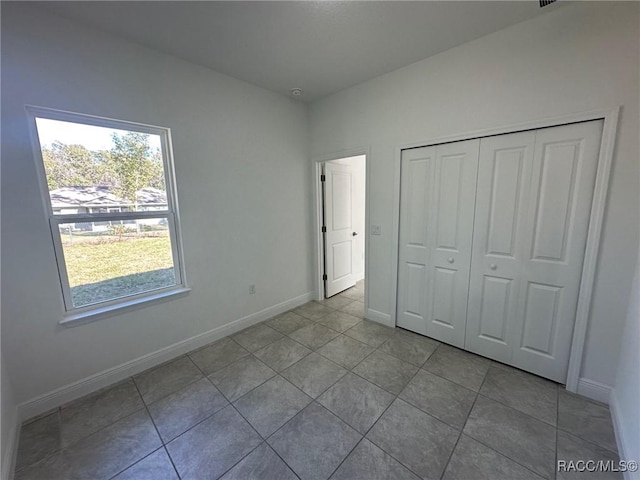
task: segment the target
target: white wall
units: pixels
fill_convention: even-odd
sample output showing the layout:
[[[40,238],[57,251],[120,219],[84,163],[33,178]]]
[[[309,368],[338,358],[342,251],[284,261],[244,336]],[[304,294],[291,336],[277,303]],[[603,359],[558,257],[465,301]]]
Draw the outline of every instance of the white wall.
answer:
[[[311,169],[308,163],[307,107],[289,99],[198,66],[39,11],[28,6],[2,2],[2,337],[4,357],[14,384],[15,400],[20,403],[259,311],[306,294],[312,291],[311,256]],[[179,203],[181,208],[186,272],[192,292],[184,297],[71,328],[60,326],[62,302],[53,249],[43,206],[39,194],[24,105],[29,104],[169,127],[172,132]],[[256,284],[257,294],[249,296],[249,284]]]
[[[620,455],[622,459],[633,460],[640,458],[640,331],[640,252],[639,252],[628,311],[623,337],[614,389],[611,396],[611,408],[613,412]],[[640,471],[630,474],[626,477],[640,479]]]
[[[395,148],[435,138],[619,105],[623,106],[619,127],[589,326],[581,377],[611,386],[616,372],[617,358],[633,272],[633,263],[638,243],[638,178],[639,32],[639,5],[635,3],[599,3],[583,2],[561,8],[338,93],[312,104],[310,112],[311,158],[364,146],[369,148],[369,222],[382,227],[382,235],[370,237],[368,256],[369,308],[389,315],[395,291],[392,284],[393,238],[394,172]]]
[[[354,231],[358,233],[355,242],[353,256],[353,271],[357,281],[364,278],[365,262],[365,233],[366,181],[366,156],[359,155],[326,162],[339,165],[347,165],[353,169],[352,200],[352,209],[353,225]]]
[[[0,360],[0,379],[1,383],[0,402],[1,417],[0,418],[0,478],[3,480],[8,480],[10,476],[15,451],[16,430],[19,424],[18,418],[17,407],[13,394],[12,384],[8,374],[2,353]]]

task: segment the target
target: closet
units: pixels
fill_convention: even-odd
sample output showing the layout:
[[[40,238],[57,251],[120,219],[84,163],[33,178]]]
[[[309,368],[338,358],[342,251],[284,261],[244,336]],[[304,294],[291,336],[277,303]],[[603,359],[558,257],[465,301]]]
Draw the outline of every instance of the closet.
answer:
[[[410,149],[402,150],[397,308],[396,325],[562,383],[566,378],[603,126],[603,120],[598,120]]]

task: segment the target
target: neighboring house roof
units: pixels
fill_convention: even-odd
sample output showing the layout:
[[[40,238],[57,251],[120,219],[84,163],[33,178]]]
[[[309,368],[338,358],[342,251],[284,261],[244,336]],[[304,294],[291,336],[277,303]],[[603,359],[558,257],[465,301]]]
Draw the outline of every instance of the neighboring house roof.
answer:
[[[130,202],[111,193],[112,187],[106,186],[73,186],[71,187],[65,187],[50,191],[51,204],[53,208],[79,207],[98,207],[121,206],[130,205]],[[146,187],[136,192],[136,197],[140,205],[151,204],[167,204],[166,193],[160,190],[150,187]]]
[[[109,192],[111,188],[107,186],[87,187],[89,186],[75,186],[71,187],[65,187],[50,191],[50,196],[53,208],[76,206],[104,206],[123,205],[129,203]]]
[[[166,192],[152,187],[146,187],[137,191],[136,194],[137,199],[140,204],[156,204],[167,205],[167,199]]]

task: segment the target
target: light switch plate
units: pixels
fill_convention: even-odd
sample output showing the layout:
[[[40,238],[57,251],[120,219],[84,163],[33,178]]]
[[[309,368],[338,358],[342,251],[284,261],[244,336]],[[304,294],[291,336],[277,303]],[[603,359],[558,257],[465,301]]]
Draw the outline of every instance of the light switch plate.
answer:
[[[381,226],[379,225],[372,225],[371,228],[371,234],[374,235],[381,235]]]

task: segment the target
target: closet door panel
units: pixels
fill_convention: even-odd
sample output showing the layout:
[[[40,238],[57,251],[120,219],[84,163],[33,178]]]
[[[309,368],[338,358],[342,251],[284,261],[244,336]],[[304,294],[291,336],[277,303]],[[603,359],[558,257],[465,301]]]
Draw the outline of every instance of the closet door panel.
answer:
[[[525,306],[521,347],[523,349],[544,354],[551,354],[554,350],[554,335],[558,319],[559,307],[561,303],[562,288],[546,284],[540,284],[533,282],[528,282],[525,294]]]
[[[428,287],[427,263],[430,257],[427,242],[428,209],[429,199],[433,186],[435,155],[435,146],[403,151],[401,162],[401,216],[400,220],[397,322],[398,326],[427,335],[427,317],[426,294]]]
[[[520,291],[515,319],[513,359],[512,363],[516,366],[562,383],[566,378],[589,221],[603,125],[602,120],[537,130],[528,210],[521,278],[523,285]]]
[[[445,154],[441,150],[448,150],[447,146],[440,146],[438,150],[438,190],[435,245],[439,251],[459,251],[460,244],[459,229],[465,227],[460,225],[459,207],[463,201],[462,197],[463,181],[462,177],[464,172],[465,151]]]
[[[478,160],[479,139],[436,146],[435,181],[433,187],[433,202],[429,209],[429,216],[428,243],[431,247],[428,277],[427,302],[428,314],[427,335],[450,344],[462,347],[464,343],[464,335],[466,323],[466,310],[471,254]]]
[[[435,267],[433,275],[433,305],[431,322],[435,324],[439,324],[447,328],[454,329],[456,325],[455,324],[456,277],[458,272],[453,269],[441,268]]]
[[[483,138],[480,145],[477,194],[471,267],[465,348],[485,356],[507,363],[511,361],[513,319],[516,310],[521,262],[523,253],[528,192],[534,148],[535,132],[521,132],[512,134]]]
[[[483,282],[480,300],[480,308],[477,314],[479,318],[479,330],[481,338],[485,338],[506,346],[507,339],[506,332],[508,324],[510,311],[509,307],[513,280],[488,275],[484,275],[482,279]]]

